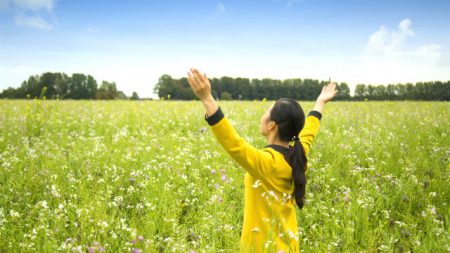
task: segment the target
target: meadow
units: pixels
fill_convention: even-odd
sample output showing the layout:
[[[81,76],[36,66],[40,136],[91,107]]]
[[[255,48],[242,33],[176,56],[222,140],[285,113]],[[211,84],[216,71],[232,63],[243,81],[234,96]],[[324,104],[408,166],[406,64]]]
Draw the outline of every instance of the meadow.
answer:
[[[243,182],[245,171],[232,161],[215,139],[206,122],[202,105],[195,101],[90,101],[0,100],[0,252],[237,252],[243,220]],[[325,108],[318,136],[313,143],[308,163],[307,204],[297,212],[301,252],[450,252],[449,222],[450,164],[450,102],[371,102],[330,102]],[[259,119],[272,101],[219,101],[220,106],[243,138],[261,149],[267,142],[259,133]],[[301,102],[306,114],[313,106],[313,102]]]

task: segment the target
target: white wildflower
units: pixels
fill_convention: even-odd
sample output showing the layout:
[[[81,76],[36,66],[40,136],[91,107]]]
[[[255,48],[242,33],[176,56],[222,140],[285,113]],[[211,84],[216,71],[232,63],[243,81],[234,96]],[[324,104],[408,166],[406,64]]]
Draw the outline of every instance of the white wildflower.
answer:
[[[260,232],[260,229],[257,227],[255,227],[250,231],[255,232]]]
[[[10,216],[13,217],[20,217],[20,215],[17,211],[11,210],[10,211]]]
[[[256,180],[252,186],[254,187],[252,188],[257,188],[261,185],[260,180]]]

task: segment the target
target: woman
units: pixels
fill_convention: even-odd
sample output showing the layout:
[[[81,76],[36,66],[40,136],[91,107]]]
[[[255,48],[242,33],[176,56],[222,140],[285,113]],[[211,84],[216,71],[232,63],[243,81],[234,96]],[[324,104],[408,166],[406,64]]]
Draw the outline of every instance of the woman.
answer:
[[[268,145],[262,149],[256,149],[240,137],[223,113],[211,94],[211,87],[206,74],[201,74],[196,68],[188,72],[188,81],[195,94],[203,104],[206,112],[205,118],[219,142],[232,158],[246,170],[245,179],[245,200],[243,229],[240,242],[240,252],[299,252],[299,246],[295,204],[301,209],[304,205],[306,180],[307,158],[313,139],[317,135],[324,105],[336,95],[336,85],[331,82],[323,88],[317,100],[314,108],[305,119],[304,113],[298,102],[292,99],[279,99],[262,115],[260,132],[266,137]],[[289,141],[294,141],[294,145],[290,146]]]

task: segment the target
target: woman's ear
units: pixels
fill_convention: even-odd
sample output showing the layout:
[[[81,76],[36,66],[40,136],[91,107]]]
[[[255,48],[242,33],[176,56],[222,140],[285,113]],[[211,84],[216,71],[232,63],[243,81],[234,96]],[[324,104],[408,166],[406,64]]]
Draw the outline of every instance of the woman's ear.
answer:
[[[268,129],[271,130],[275,128],[276,127],[276,123],[274,121],[270,121],[269,124]]]

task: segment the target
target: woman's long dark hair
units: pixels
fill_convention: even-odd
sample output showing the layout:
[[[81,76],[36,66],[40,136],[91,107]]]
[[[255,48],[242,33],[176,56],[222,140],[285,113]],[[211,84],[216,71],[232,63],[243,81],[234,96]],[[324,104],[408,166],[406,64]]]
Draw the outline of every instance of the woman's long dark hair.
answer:
[[[276,101],[270,113],[270,120],[274,121],[278,126],[278,136],[281,141],[290,141],[294,140],[294,146],[290,146],[286,159],[292,168],[293,179],[294,183],[294,190],[293,194],[297,205],[301,209],[303,208],[305,201],[306,178],[305,171],[306,171],[307,159],[303,147],[300,142],[299,137],[299,132],[303,129],[305,121],[305,115],[302,108],[296,100],[288,98],[282,98]]]

